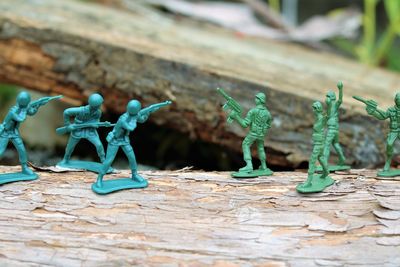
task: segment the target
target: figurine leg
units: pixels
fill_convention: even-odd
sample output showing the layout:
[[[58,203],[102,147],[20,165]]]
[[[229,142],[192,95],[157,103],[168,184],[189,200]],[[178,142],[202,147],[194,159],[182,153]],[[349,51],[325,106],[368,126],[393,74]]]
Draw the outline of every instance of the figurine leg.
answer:
[[[307,179],[302,185],[304,187],[310,187],[312,184],[313,176],[315,172],[316,167],[316,163],[319,154],[323,154],[321,152],[321,148],[317,146],[314,146],[313,149],[312,153],[309,160],[308,174]]]
[[[322,167],[323,172],[322,173],[321,178],[324,178],[328,176],[329,174],[328,166],[323,157],[322,152],[322,148],[319,148],[318,156],[318,160],[319,162]],[[314,164],[314,169],[315,167],[315,162]]]
[[[250,135],[247,135],[242,144],[242,148],[244,160],[246,162],[246,166],[240,169],[239,171],[242,172],[249,172],[253,170],[252,160],[251,153],[250,149],[252,144],[253,144],[256,139],[256,138]]]
[[[9,140],[8,138],[4,137],[0,137],[0,158],[3,155],[7,147]]]
[[[78,143],[79,143],[80,139],[78,138],[76,138],[71,135],[69,138],[66,148],[64,157],[61,163],[68,163],[75,148]]]
[[[117,146],[109,144],[107,148],[107,154],[106,158],[98,175],[98,177],[96,183],[97,187],[102,187],[102,183],[104,175],[105,175],[111,166],[114,161],[118,151],[119,150],[119,146]]]
[[[390,168],[393,155],[393,149],[394,143],[396,139],[398,134],[396,133],[390,132],[388,135],[387,139],[386,148],[386,160],[385,165],[383,169],[384,171],[388,171]]]
[[[88,141],[92,143],[96,148],[97,153],[101,162],[104,162],[105,160],[105,153],[104,148],[98,136],[97,137],[93,137],[88,139]]]
[[[343,151],[340,144],[339,143],[339,132],[336,132],[333,139],[333,146],[339,158],[339,162],[338,165],[345,165],[345,161],[346,159],[344,155]]]
[[[335,134],[333,130],[328,128],[324,145],[323,150],[323,158],[326,164],[327,165],[328,165],[330,154],[330,148],[332,143],[335,136]]]
[[[29,175],[31,175],[35,173],[28,167],[27,162],[28,162],[27,153],[25,147],[21,138],[13,138],[11,140],[19,155],[19,160],[21,164],[22,168],[22,173]]]
[[[138,174],[137,171],[137,164],[135,155],[133,149],[131,145],[126,145],[122,147],[123,150],[128,159],[132,175],[132,179],[138,182],[143,182],[145,179]]]
[[[263,170],[267,169],[266,159],[266,155],[264,145],[264,140],[262,139],[258,139],[257,142],[257,148],[259,157],[261,164],[260,169],[264,169]]]

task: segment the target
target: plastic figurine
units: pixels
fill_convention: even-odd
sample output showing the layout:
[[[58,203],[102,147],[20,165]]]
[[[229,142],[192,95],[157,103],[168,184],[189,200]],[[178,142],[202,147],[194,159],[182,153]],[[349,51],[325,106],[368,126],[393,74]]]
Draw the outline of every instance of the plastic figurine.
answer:
[[[16,100],[16,105],[11,108],[5,118],[2,124],[0,124],[0,157],[4,153],[10,140],[18,152],[21,166],[21,172],[15,173],[0,174],[0,184],[21,181],[34,180],[38,178],[38,175],[31,170],[28,166],[28,159],[26,150],[22,139],[19,130],[20,125],[26,120],[27,116],[34,116],[38,111],[40,107],[48,103],[49,101],[61,98],[63,96],[48,97],[44,97],[32,102],[30,94],[24,91],[19,93]]]
[[[57,164],[57,167],[72,169],[76,169],[87,170],[95,172],[99,172],[101,165],[100,163],[87,161],[71,160],[71,156],[76,146],[81,139],[85,139],[92,143],[96,148],[97,153],[100,160],[103,163],[105,159],[105,150],[97,132],[97,127],[112,127],[113,125],[108,122],[99,122],[102,114],[101,107],[104,101],[102,96],[96,93],[91,95],[88,100],[89,104],[85,106],[69,108],[64,111],[64,126],[55,130],[59,134],[63,134],[70,133],[70,135],[63,160]],[[71,121],[72,117],[74,120],[72,124]],[[110,173],[113,170],[109,170]]]
[[[243,157],[246,165],[237,172],[232,173],[232,177],[241,178],[247,178],[261,176],[268,176],[274,173],[267,167],[265,150],[264,149],[264,140],[268,130],[271,127],[272,119],[271,115],[265,105],[266,101],[266,97],[264,93],[256,93],[255,99],[256,107],[249,111],[244,119],[241,117],[242,113],[242,108],[238,102],[237,102],[222,89],[218,88],[217,90],[227,101],[223,107],[225,110],[230,109],[231,111],[227,119],[228,123],[235,121],[243,128],[250,128],[249,132],[242,143]],[[259,157],[261,164],[258,170],[254,170],[253,167],[251,153],[251,145],[256,142]]]
[[[387,137],[386,148],[386,159],[385,164],[383,170],[378,171],[378,176],[383,177],[392,177],[400,175],[400,169],[390,169],[391,164],[393,156],[393,150],[395,141],[399,138],[400,134],[400,93],[397,93],[394,100],[395,104],[393,107],[388,108],[386,112],[382,110],[378,109],[378,103],[373,100],[366,100],[362,98],[357,96],[353,96],[353,98],[366,104],[366,110],[368,114],[380,120],[390,119],[390,130]]]
[[[336,96],[333,91],[329,91],[326,96],[327,112],[327,130],[324,148],[323,155],[325,161],[328,166],[329,171],[347,170],[350,169],[350,166],[344,164],[346,159],[340,144],[339,143],[339,109],[342,103],[343,95],[343,83],[338,81],[337,87],[339,91],[339,98],[340,99],[336,100]],[[328,165],[330,154],[330,147],[332,144],[339,158],[337,165]],[[317,170],[322,171],[321,165]]]
[[[323,113],[323,107],[321,103],[317,101],[312,106],[314,112],[315,120],[312,137],[313,144],[313,148],[311,156],[309,162],[308,175],[307,180],[303,183],[299,184],[296,188],[297,191],[301,193],[310,193],[321,192],[327,187],[333,184],[334,180],[328,176],[329,173],[327,164],[323,158],[323,154],[325,142],[326,134],[325,136],[326,117]],[[319,175],[315,174],[316,164],[317,160],[322,165],[323,173]]]
[[[171,101],[167,101],[151,105],[141,110],[141,105],[139,101],[135,100],[131,100],[127,106],[127,110],[119,119],[112,131],[108,134],[107,138],[108,146],[106,159],[100,171],[96,182],[92,186],[93,191],[99,194],[107,194],[118,190],[138,188],[144,188],[148,186],[147,180],[138,174],[135,155],[132,147],[130,143],[129,134],[137,128],[137,123],[144,123],[148,118],[151,113],[156,111],[162,107],[166,106],[172,103]],[[120,147],[128,158],[131,171],[131,178],[123,178],[105,181],[102,180],[107,171],[111,166]]]

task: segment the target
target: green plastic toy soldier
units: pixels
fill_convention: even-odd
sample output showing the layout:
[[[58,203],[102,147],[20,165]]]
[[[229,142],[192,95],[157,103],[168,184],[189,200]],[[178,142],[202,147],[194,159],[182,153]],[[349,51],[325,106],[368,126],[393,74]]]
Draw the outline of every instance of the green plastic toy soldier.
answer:
[[[339,98],[340,99],[336,100],[336,96],[333,91],[329,91],[326,96],[327,112],[327,130],[324,148],[323,155],[326,164],[328,164],[330,155],[330,146],[332,145],[338,155],[339,160],[337,165],[332,165],[328,166],[329,171],[347,170],[351,167],[345,164],[345,157],[343,151],[339,142],[339,109],[342,103],[343,95],[343,83],[338,81],[337,87],[339,91]],[[322,171],[322,167],[318,167],[318,171]]]
[[[400,175],[400,170],[396,169],[390,169],[393,156],[394,149],[394,145],[395,141],[399,138],[400,134],[400,93],[397,93],[394,100],[395,104],[393,107],[389,107],[386,112],[382,110],[378,109],[378,103],[373,100],[366,100],[362,98],[357,96],[353,96],[353,98],[366,104],[366,110],[368,114],[380,120],[384,120],[389,119],[390,123],[390,130],[387,137],[386,148],[386,159],[385,164],[383,170],[378,172],[378,176],[383,177],[392,177]]]
[[[303,183],[299,184],[296,188],[298,192],[303,193],[310,193],[321,192],[327,187],[333,184],[334,180],[328,176],[328,166],[323,158],[323,154],[326,136],[325,133],[326,121],[326,117],[323,113],[323,107],[321,103],[317,100],[312,106],[314,112],[315,120],[312,137],[313,144],[313,148],[311,156],[309,162],[308,175],[307,180]],[[319,175],[315,174],[317,160],[322,165],[323,173]]]
[[[21,172],[15,173],[0,174],[0,184],[18,181],[34,180],[38,178],[38,175],[31,170],[28,166],[28,159],[26,150],[22,139],[19,130],[20,125],[26,120],[27,116],[31,116],[35,115],[40,107],[48,103],[49,101],[61,98],[63,96],[47,97],[41,98],[31,103],[31,95],[24,91],[17,95],[16,105],[12,107],[9,111],[2,124],[0,124],[0,157],[4,153],[10,140],[19,154],[19,160],[22,168]]]
[[[227,101],[223,108],[232,110],[227,119],[228,123],[235,121],[243,128],[250,128],[249,132],[245,138],[242,144],[243,157],[246,165],[237,172],[232,173],[232,177],[241,178],[273,175],[273,172],[267,167],[266,156],[264,148],[264,140],[268,130],[271,126],[272,120],[271,114],[266,107],[266,97],[264,93],[260,93],[256,94],[255,99],[256,107],[249,111],[244,119],[241,117],[242,109],[240,105],[222,89],[218,88],[217,90]],[[251,146],[256,142],[258,154],[261,164],[258,170],[254,170],[253,168],[251,152]]]
[[[97,130],[98,127],[112,127],[111,123],[107,122],[99,122],[102,114],[101,107],[104,101],[102,96],[96,93],[89,96],[88,105],[85,106],[69,108],[64,111],[64,126],[55,130],[59,134],[71,133],[68,142],[63,160],[57,164],[57,167],[72,169],[80,169],[98,172],[101,167],[100,163],[84,161],[71,160],[71,156],[76,146],[82,139],[86,139],[96,147],[96,150],[101,162],[104,162],[105,158],[105,153],[104,148],[100,140]],[[70,123],[73,117],[74,122]]]
[[[106,194],[123,189],[144,188],[148,186],[147,180],[138,174],[136,158],[132,147],[130,143],[129,134],[137,128],[137,123],[144,123],[148,118],[150,114],[165,106],[170,105],[172,101],[167,101],[160,103],[154,104],[141,110],[141,105],[139,101],[135,100],[131,100],[127,106],[127,110],[119,119],[112,131],[108,134],[107,138],[108,146],[106,159],[100,171],[96,182],[92,186],[93,191],[99,194]],[[117,153],[120,148],[122,149],[128,159],[131,171],[131,178],[123,178],[103,181],[103,177],[110,168],[115,158]]]

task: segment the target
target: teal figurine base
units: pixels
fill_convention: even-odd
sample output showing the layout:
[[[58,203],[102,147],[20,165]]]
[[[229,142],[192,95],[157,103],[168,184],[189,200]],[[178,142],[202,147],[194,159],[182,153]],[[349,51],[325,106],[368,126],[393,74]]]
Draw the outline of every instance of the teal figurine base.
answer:
[[[387,178],[393,177],[400,176],[400,169],[392,169],[388,170],[382,170],[378,171],[377,176],[382,177],[389,177]]]
[[[102,163],[101,163],[86,161],[75,160],[71,160],[67,162],[62,161],[57,164],[56,167],[61,168],[75,170],[84,170],[93,172],[98,173],[100,172],[103,166]],[[114,169],[110,167],[107,172],[109,174],[114,172]]]
[[[331,172],[339,171],[350,170],[351,168],[351,166],[347,165],[329,165],[328,167],[328,171]],[[322,166],[318,166],[316,169],[317,172],[322,172],[323,170]]]
[[[316,193],[321,192],[326,188],[330,186],[335,183],[335,180],[333,179],[329,176],[327,176],[324,178],[320,177],[323,175],[314,175],[312,179],[311,183],[307,183],[307,182],[299,184],[296,188],[296,190],[300,193]]]
[[[274,173],[270,169],[266,168],[268,169],[260,169],[247,172],[245,171],[240,171],[231,173],[231,176],[235,178],[253,178],[261,176],[270,176]]]
[[[146,188],[148,185],[148,181],[144,179],[142,180],[144,181],[136,181],[131,178],[119,178],[121,179],[116,179],[104,181],[102,182],[102,186],[100,187],[95,183],[92,184],[92,189],[95,193],[100,194],[108,194],[113,192],[122,190],[127,189],[133,189]]]
[[[31,174],[25,174],[21,172],[17,172],[19,173],[10,173],[0,174],[0,184],[4,184],[9,183],[21,181],[30,181],[38,179],[39,176],[35,173]]]

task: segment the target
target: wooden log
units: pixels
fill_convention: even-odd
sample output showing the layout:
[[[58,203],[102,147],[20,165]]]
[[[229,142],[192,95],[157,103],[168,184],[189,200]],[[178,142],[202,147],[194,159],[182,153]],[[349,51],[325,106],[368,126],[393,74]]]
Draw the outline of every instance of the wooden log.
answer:
[[[236,152],[241,150],[240,143],[247,132],[237,126],[227,125],[220,105],[223,101],[215,92],[215,87],[223,87],[247,109],[253,106],[253,97],[256,92],[263,91],[268,95],[267,103],[274,118],[274,123],[266,142],[270,164],[295,167],[308,160],[311,148],[310,139],[313,117],[310,106],[314,100],[323,101],[328,88],[334,88],[338,80],[343,80],[345,85],[344,107],[347,112],[341,116],[341,141],[351,164],[364,166],[380,164],[383,160],[385,145],[385,124],[367,116],[362,105],[351,99],[351,95],[361,95],[375,99],[385,108],[393,104],[394,88],[400,84],[400,75],[372,68],[326,53],[316,52],[300,46],[254,38],[247,38],[226,30],[213,27],[173,20],[154,11],[150,15],[139,8],[133,13],[81,2],[61,0],[56,1],[48,0],[35,1],[15,0],[0,2],[0,82],[12,83],[49,94],[64,94],[70,99],[81,101],[93,91],[101,91],[106,97],[106,108],[116,112],[122,112],[129,98],[138,98],[146,104],[167,99],[175,101],[172,107],[151,117],[153,123],[181,131],[194,138],[221,145]]]
[[[303,196],[295,192],[295,185],[306,178],[306,173],[296,172],[282,172],[270,177],[242,180],[231,179],[228,173],[208,173],[196,171],[148,171],[140,173],[149,179],[149,187],[144,190],[129,190],[103,196],[97,195],[90,190],[91,183],[95,181],[96,175],[91,173],[40,173],[40,179],[36,181],[7,184],[0,186],[0,265],[5,266],[163,266],[397,266],[399,262],[400,232],[400,186],[398,181],[383,181],[375,179],[376,172],[368,170],[353,170],[347,173],[332,175],[338,182],[323,193]],[[105,177],[109,179],[130,175],[126,170],[121,173]],[[1,172],[10,171],[8,167],[0,167]]]

